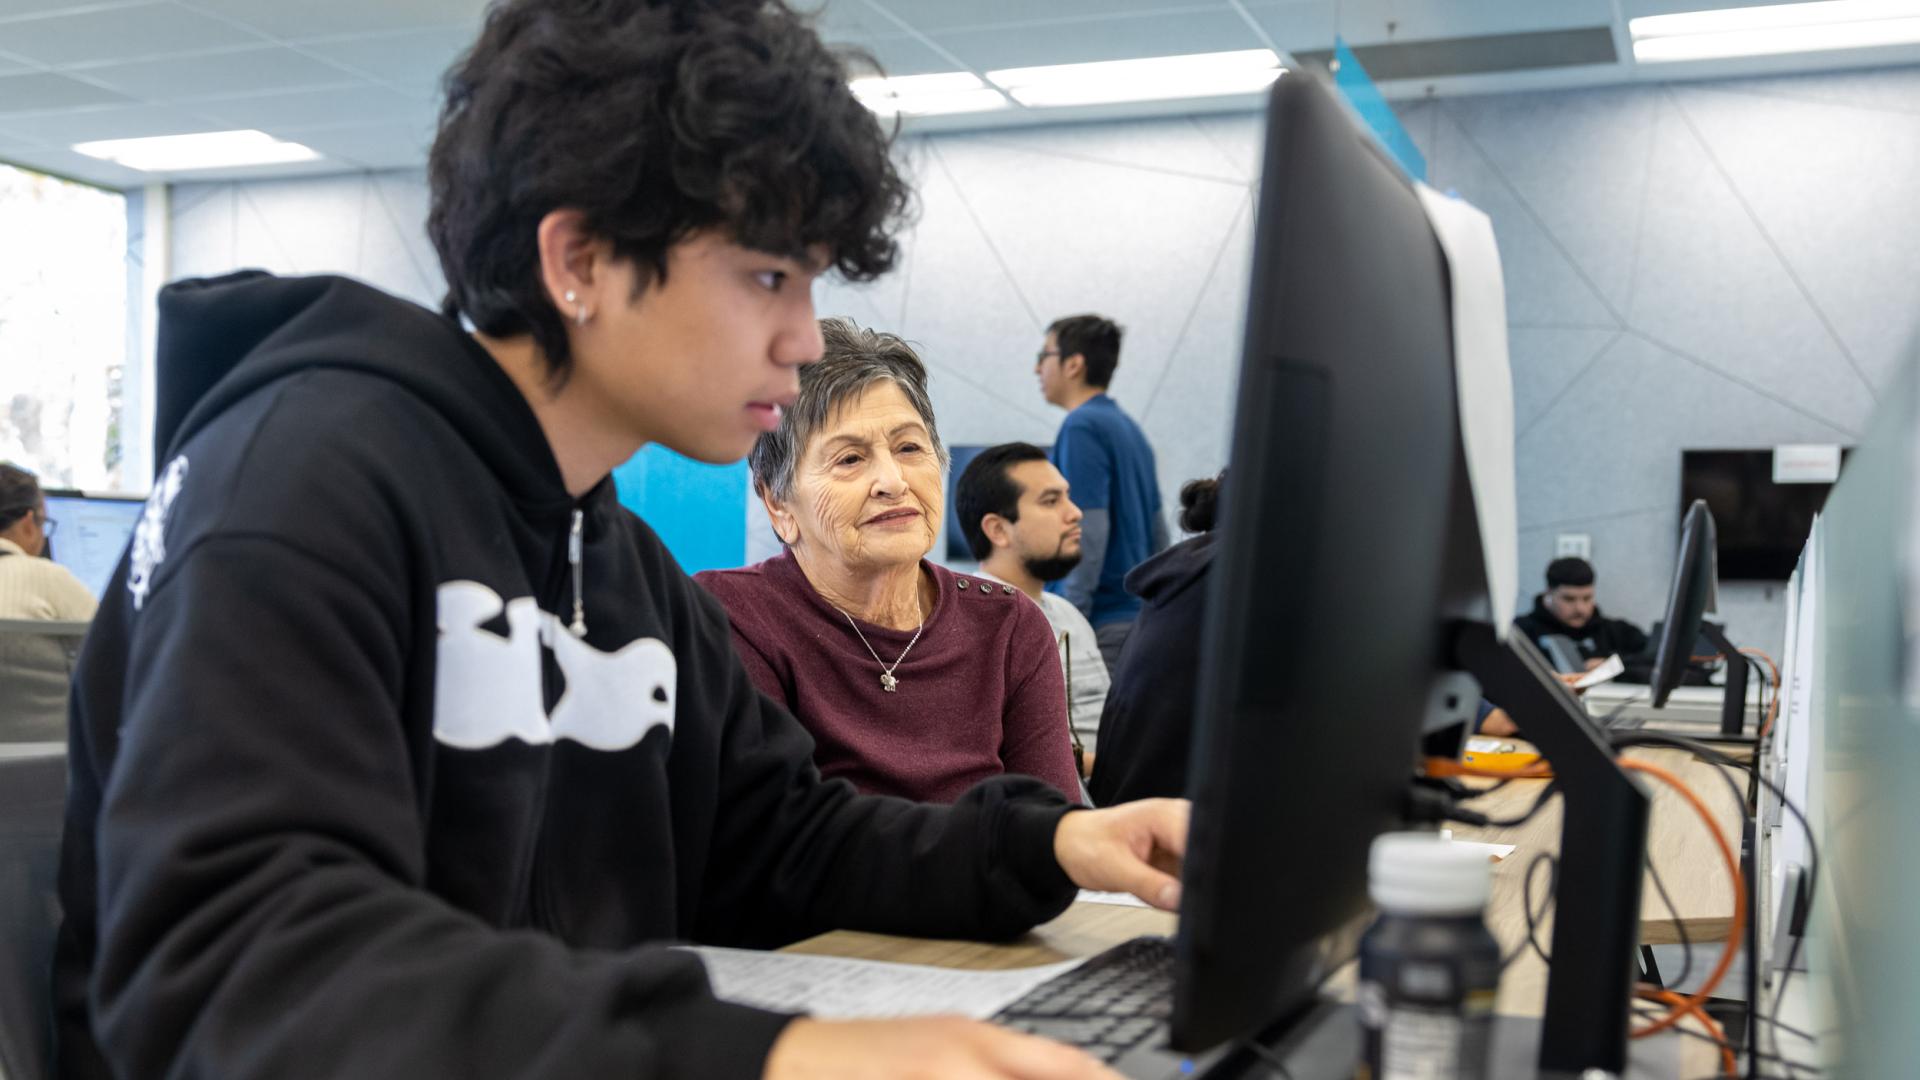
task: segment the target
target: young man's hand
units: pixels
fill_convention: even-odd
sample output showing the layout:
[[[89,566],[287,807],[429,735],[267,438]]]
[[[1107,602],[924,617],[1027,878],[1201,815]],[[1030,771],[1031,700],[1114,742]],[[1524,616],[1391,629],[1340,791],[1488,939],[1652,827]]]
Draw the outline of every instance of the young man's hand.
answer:
[[[772,1046],[762,1080],[1121,1080],[1120,1076],[1076,1048],[959,1016],[873,1021],[826,1021],[803,1018],[792,1021]]]
[[[1180,897],[1179,874],[1187,837],[1191,803],[1183,799],[1151,799],[1127,803],[1109,808],[1069,812],[1061,819],[1054,836],[1054,851],[1059,864],[1071,880],[1082,888],[1130,893],[1151,905],[1171,912],[1178,909]]]

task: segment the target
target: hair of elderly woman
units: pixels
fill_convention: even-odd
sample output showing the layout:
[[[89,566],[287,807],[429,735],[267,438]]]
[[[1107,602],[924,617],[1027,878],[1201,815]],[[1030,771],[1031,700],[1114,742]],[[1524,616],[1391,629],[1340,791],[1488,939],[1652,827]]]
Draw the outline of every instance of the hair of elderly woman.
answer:
[[[894,382],[922,419],[943,470],[949,462],[948,454],[938,432],[928,388],[926,367],[910,345],[896,335],[864,328],[845,318],[829,318],[819,321],[825,345],[823,359],[801,368],[799,398],[784,412],[778,429],[759,436],[748,458],[756,490],[767,492],[779,503],[790,499],[796,466],[810,439],[831,421],[838,410],[858,400],[867,390],[884,381]]]

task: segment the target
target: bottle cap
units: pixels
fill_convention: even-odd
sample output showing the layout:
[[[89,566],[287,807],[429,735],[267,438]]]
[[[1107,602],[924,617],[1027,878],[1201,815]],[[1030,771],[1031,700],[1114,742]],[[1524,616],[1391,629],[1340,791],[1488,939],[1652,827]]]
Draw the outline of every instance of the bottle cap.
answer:
[[[1393,832],[1378,836],[1371,846],[1369,865],[1369,896],[1382,911],[1398,914],[1465,915],[1481,912],[1489,898],[1491,885],[1490,863],[1484,851],[1458,845],[1431,832]]]

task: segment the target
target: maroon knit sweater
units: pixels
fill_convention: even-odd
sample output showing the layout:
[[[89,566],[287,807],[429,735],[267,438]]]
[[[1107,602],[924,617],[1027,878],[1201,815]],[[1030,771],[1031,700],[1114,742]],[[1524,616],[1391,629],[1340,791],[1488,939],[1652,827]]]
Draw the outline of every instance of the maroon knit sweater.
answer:
[[[894,672],[898,689],[890,694],[880,684],[881,669],[841,612],[817,593],[789,552],[754,566],[695,575],[728,611],[736,645],[756,686],[789,709],[816,738],[815,760],[824,776],[846,778],[860,790],[931,802],[951,802],[982,778],[1009,772],[1039,777],[1078,802],[1079,790],[1072,756],[1062,672],[1049,624],[1036,604],[1016,591],[921,561],[921,569],[937,583],[935,604],[919,640]],[[878,655],[891,665],[913,637],[913,631],[898,631],[861,621],[859,628]]]

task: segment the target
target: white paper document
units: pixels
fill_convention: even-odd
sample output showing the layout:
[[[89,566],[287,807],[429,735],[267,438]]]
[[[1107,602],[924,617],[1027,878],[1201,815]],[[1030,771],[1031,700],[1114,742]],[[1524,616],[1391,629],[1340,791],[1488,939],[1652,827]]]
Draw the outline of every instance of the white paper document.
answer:
[[[1416,182],[1415,189],[1449,265],[1457,389],[1463,447],[1479,528],[1488,594],[1486,611],[1462,614],[1489,619],[1499,641],[1506,641],[1519,589],[1514,407],[1502,270],[1491,219],[1475,207]]]
[[[1574,689],[1583,690],[1611,680],[1625,672],[1623,659],[1616,653],[1611,655],[1599,666],[1589,671],[1572,684]]]
[[[1093,903],[1120,906],[1150,908],[1150,905],[1129,893],[1117,892],[1104,892],[1082,889],[1077,895],[1076,902]]]
[[[1083,963],[1084,959],[1004,971],[976,971],[831,957],[698,946],[689,948],[704,960],[717,998],[776,1011],[803,1012],[827,1019],[872,1019],[953,1013],[984,1020],[1049,979]]]

